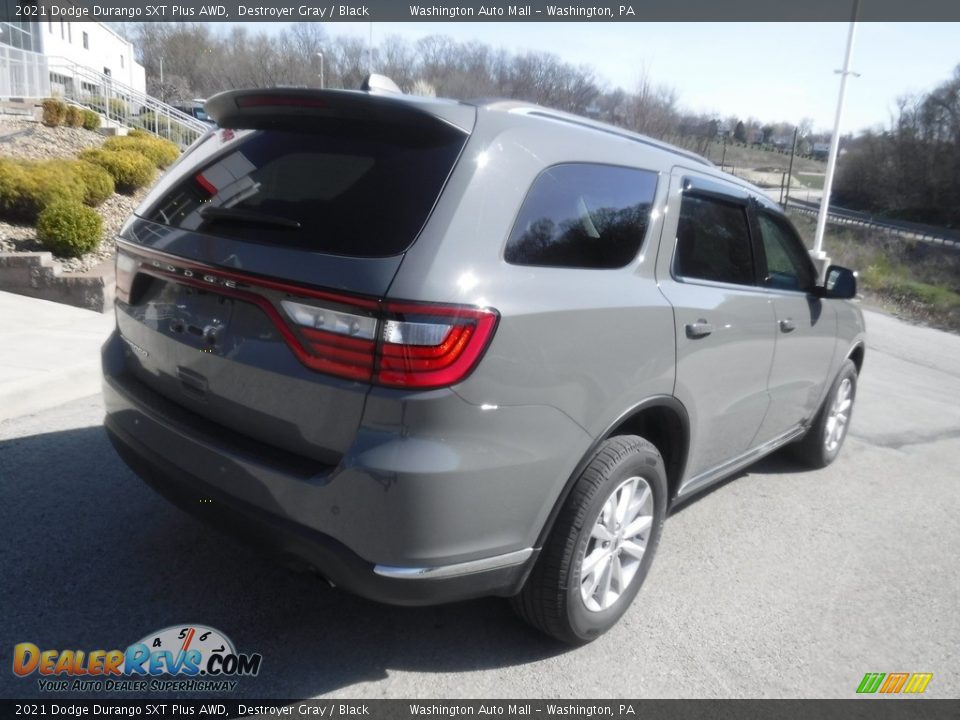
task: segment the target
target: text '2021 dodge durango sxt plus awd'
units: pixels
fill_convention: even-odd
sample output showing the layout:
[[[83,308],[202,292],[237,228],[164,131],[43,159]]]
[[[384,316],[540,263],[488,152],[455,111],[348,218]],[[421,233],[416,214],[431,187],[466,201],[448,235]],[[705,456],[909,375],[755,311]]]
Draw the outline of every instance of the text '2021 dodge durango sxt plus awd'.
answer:
[[[122,459],[159,492],[214,524],[308,566],[337,586],[386,603],[427,604],[487,595],[509,596],[519,614],[538,629],[570,643],[588,642],[610,628],[631,604],[651,564],[669,507],[788,443],[810,466],[824,467],[838,455],[849,423],[864,351],[864,327],[851,271],[830,266],[823,284],[791,223],[760,191],[684,151],[590,120],[512,101],[466,103],[375,92],[275,89],[223,92],[206,103],[217,125],[163,177],[124,226],[117,241],[117,328],[103,348],[106,429]]]

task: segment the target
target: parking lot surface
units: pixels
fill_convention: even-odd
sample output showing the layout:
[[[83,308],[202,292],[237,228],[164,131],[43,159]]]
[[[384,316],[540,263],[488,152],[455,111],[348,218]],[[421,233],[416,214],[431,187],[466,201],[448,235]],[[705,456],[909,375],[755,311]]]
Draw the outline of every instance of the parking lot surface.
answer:
[[[32,642],[45,649],[123,649],[155,629],[196,622],[223,630],[242,652],[263,653],[260,676],[243,679],[231,697],[470,698],[545,697],[852,697],[865,672],[933,672],[927,697],[960,697],[960,399],[960,338],[868,312],[869,345],[851,432],[838,462],[823,471],[806,471],[778,455],[764,460],[672,514],[647,583],[618,627],[589,646],[572,650],[541,637],[513,617],[505,601],[490,599],[432,608],[391,608],[345,595],[308,576],[295,575],[180,513],[145,487],[116,457],[101,427],[103,408],[97,395],[0,424],[0,525],[5,533],[0,559],[0,647],[8,654],[18,642]],[[0,697],[41,697],[36,678],[18,679],[8,670],[0,673]]]

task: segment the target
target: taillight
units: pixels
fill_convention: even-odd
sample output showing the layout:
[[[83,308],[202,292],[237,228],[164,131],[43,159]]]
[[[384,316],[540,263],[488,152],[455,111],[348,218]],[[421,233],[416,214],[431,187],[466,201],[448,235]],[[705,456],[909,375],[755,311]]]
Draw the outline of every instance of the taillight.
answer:
[[[124,302],[132,301],[130,286],[136,272],[240,299],[261,307],[301,363],[314,370],[347,379],[400,388],[430,389],[453,385],[465,379],[476,366],[493,338],[499,316],[495,310],[470,306],[383,301],[301,286],[214,266],[133,245],[118,238],[118,297]]]
[[[309,357],[300,357],[312,369],[345,378],[372,382],[383,386],[424,389],[448,386],[461,381],[472,371],[490,342],[498,317],[495,311],[461,306],[387,302],[381,306],[381,312],[374,312],[364,307],[283,300],[281,306],[299,331]]]
[[[323,306],[285,300],[280,304],[299,329],[304,340],[304,348],[310,355],[305,361],[312,369],[351,379],[370,381],[373,376],[378,320],[374,313],[358,308],[339,306]]]
[[[464,379],[476,365],[491,340],[498,316],[493,310],[452,306],[437,306],[415,303],[393,303],[387,302],[381,337],[377,382],[388,386],[426,388],[452,385]]]

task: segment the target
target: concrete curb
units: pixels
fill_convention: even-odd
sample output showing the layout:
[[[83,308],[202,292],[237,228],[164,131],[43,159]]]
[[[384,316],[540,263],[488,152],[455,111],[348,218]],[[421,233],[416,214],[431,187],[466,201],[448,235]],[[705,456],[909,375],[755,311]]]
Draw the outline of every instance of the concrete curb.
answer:
[[[108,258],[90,270],[82,273],[64,275],[60,263],[54,259],[50,252],[42,252],[0,253],[0,290],[62,303],[99,312],[107,312],[112,309],[115,295],[115,273],[113,258]]]
[[[114,326],[113,313],[104,314],[47,301],[0,291],[0,421],[38,412],[77,399],[98,393],[100,386],[100,348]]]

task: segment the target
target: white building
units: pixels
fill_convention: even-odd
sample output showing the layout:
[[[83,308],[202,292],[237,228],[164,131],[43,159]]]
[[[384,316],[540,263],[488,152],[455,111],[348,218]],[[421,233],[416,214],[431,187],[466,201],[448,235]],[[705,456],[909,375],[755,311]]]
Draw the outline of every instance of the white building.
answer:
[[[132,44],[105,24],[92,22],[73,22],[61,20],[49,20],[39,23],[43,55],[47,57],[54,87],[57,83],[56,73],[63,66],[78,65],[111,78],[116,82],[132,88],[141,93],[145,93],[145,75],[143,66],[135,61]]]
[[[114,86],[117,94],[124,94],[127,88],[142,94],[145,90],[144,67],[135,61],[132,44],[103,23],[47,19],[39,22],[0,22],[0,99],[13,97],[34,98],[69,94],[66,90],[81,91],[80,85],[91,92],[106,85]]]

